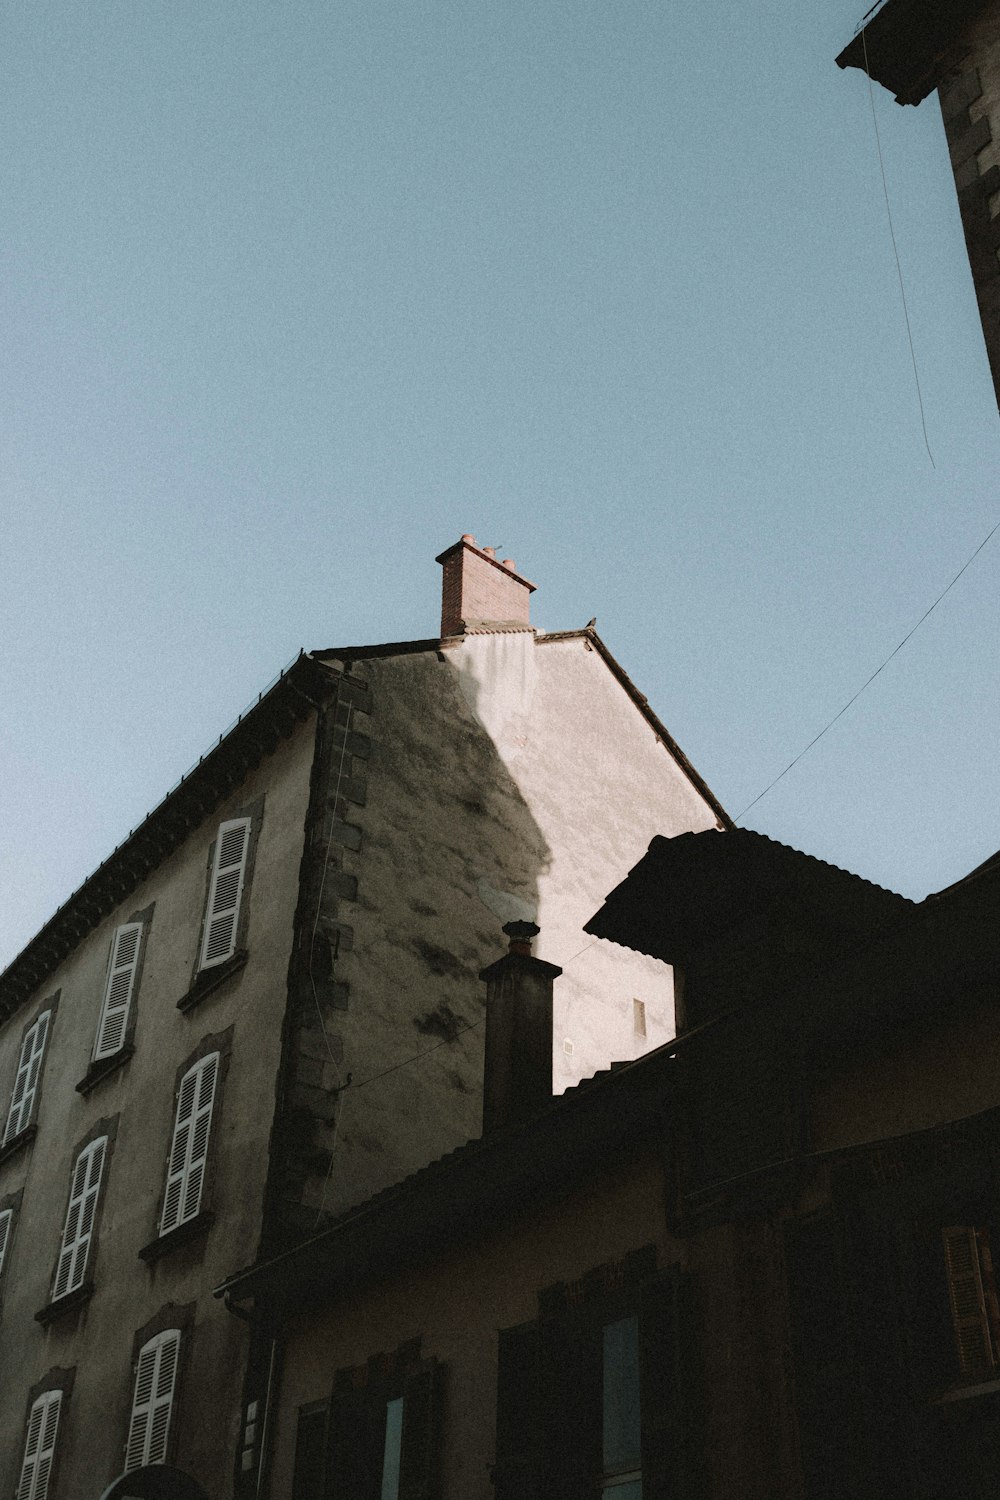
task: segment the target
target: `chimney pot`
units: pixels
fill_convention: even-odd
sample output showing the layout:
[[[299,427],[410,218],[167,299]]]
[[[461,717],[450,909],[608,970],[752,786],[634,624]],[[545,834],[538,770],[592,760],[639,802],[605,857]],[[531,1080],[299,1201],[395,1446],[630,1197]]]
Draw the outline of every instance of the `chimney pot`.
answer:
[[[530,943],[540,930],[531,922],[511,921],[502,928],[509,941],[509,952],[480,973],[487,986],[483,1111],[483,1133],[527,1117],[542,1109],[552,1098],[552,1027],[553,983],[563,970],[531,955]]]
[[[471,534],[462,534],[461,541],[474,546],[475,544],[475,537]]]
[[[492,559],[495,558],[496,548],[489,546],[485,546],[480,550],[488,557]]]
[[[511,571],[516,571],[515,563],[513,559],[508,558],[502,560],[502,565]]]

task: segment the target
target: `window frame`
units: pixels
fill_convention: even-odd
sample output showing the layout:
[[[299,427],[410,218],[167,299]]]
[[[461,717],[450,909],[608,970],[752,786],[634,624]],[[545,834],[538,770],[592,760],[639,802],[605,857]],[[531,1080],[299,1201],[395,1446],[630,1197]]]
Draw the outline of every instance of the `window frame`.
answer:
[[[99,1134],[79,1149],[74,1157],[70,1175],[70,1186],[61,1242],[52,1283],[50,1306],[84,1287],[91,1263],[96,1235],[97,1219],[110,1153],[110,1137],[106,1134]],[[65,1284],[59,1289],[64,1264],[68,1266]],[[92,1171],[95,1158],[97,1162],[96,1169]]]
[[[102,1001],[90,1059],[91,1066],[109,1061],[123,1051],[129,1042],[133,1012],[145,946],[146,923],[139,918],[133,918],[115,927],[109,949]],[[133,931],[136,935],[135,946],[131,961],[127,966],[115,962],[123,937]],[[121,1012],[120,1030],[114,1045],[101,1044],[113,1010]],[[123,969],[127,972],[126,986],[124,1000],[114,1004],[116,982]]]
[[[222,1050],[207,1051],[190,1065],[178,1083],[163,1199],[159,1219],[158,1236],[162,1238],[195,1219],[202,1210],[222,1065]],[[193,1208],[188,1206],[192,1178],[197,1173],[197,1188]],[[211,1069],[207,1101],[203,1100],[203,1079]],[[190,1110],[182,1116],[188,1082],[190,1081]],[[200,1153],[196,1155],[195,1146],[203,1124]],[[171,1195],[176,1183],[177,1190],[172,1204]],[[181,1161],[176,1166],[179,1146]]]
[[[59,996],[59,991],[41,1004],[30,1022],[25,1025],[19,1045],[14,1077],[3,1135],[0,1141],[0,1153],[17,1145],[37,1121],[44,1070],[50,1047]],[[32,1080],[29,1085],[27,1081],[19,1098],[18,1085],[22,1077]],[[42,1034],[41,1044],[36,1050],[34,1043],[41,1028]]]
[[[65,1391],[61,1388],[55,1387],[43,1391],[31,1400],[27,1414],[21,1468],[13,1500],[47,1500],[56,1463],[59,1430]],[[36,1433],[36,1447],[31,1452],[33,1419],[37,1411],[39,1415]],[[49,1412],[55,1410],[50,1439],[46,1445]],[[39,1483],[42,1462],[47,1458],[48,1462]]]
[[[252,813],[244,813],[222,821],[218,826],[210,852],[209,875],[202,920],[195,974],[201,975],[230,962],[237,954],[245,927],[244,919],[251,873],[250,858],[255,832],[255,820]],[[226,837],[235,829],[244,829],[239,859],[222,865]],[[236,897],[227,905],[217,906],[222,883],[236,871]],[[214,930],[223,922],[229,922],[229,935],[223,947],[212,953]]]
[[[122,1472],[128,1472],[149,1464],[165,1464],[172,1452],[171,1438],[177,1401],[178,1378],[185,1341],[183,1327],[168,1327],[154,1334],[141,1346],[135,1360],[135,1373]],[[172,1349],[172,1362],[169,1369],[169,1390],[165,1396],[159,1395],[164,1349]],[[153,1444],[157,1413],[165,1407],[167,1411],[166,1421],[154,1453]],[[149,1398],[140,1403],[140,1384],[145,1360],[149,1371]],[[146,1418],[138,1453],[132,1454],[137,1422],[140,1417]]]

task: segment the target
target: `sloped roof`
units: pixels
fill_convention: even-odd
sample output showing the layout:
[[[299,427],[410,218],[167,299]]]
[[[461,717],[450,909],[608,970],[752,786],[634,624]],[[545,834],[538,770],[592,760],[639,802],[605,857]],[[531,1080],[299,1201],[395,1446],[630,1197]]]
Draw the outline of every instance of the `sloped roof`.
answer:
[[[491,1233],[542,1199],[557,1200],[588,1170],[608,1168],[628,1154],[639,1134],[656,1119],[667,1098],[673,1053],[684,1039],[675,1040],[633,1062],[612,1065],[563,1093],[537,1114],[462,1145],[339,1216],[336,1221],[305,1242],[237,1272],[216,1289],[215,1296],[264,1297],[277,1317],[296,1304],[323,1292],[333,1295],[381,1276],[402,1263],[410,1266],[444,1246]]]
[[[780,910],[785,918],[863,938],[914,906],[904,897],[751,830],[735,829],[722,837],[712,831],[653,838],[647,852],[622,883],[609,894],[600,910],[585,925],[586,932],[672,963],[701,948],[724,932],[768,911]]]
[[[836,59],[840,68],[857,67],[895,94],[898,104],[917,104],[939,85],[952,60],[951,51],[963,30],[984,7],[985,0],[885,0],[884,4],[869,11],[852,40]]]
[[[312,700],[331,689],[333,669],[373,659],[441,651],[443,643],[438,637],[420,640],[348,646],[301,653],[254,702],[57,910],[0,975],[0,1023],[7,1018],[38,989],[90,931],[123,901],[245,777],[315,706]],[[594,630],[586,629],[535,636],[539,644],[576,638],[588,640],[639,709],[667,750],[726,827],[732,826],[728,815]]]

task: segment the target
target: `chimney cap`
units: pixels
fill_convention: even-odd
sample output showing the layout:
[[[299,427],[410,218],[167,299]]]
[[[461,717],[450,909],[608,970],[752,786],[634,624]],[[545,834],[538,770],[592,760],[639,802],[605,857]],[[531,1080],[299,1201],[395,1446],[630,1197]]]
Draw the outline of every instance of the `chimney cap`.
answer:
[[[502,930],[509,938],[509,953],[530,957],[532,940],[539,935],[540,929],[537,925],[529,921],[519,920],[512,920],[503,925]]]

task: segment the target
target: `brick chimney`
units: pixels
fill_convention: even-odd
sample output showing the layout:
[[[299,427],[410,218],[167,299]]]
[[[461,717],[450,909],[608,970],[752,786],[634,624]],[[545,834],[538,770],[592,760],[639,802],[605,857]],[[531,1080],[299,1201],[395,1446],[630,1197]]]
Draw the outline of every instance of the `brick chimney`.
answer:
[[[480,972],[487,986],[483,1116],[483,1134],[536,1113],[552,1099],[552,1034],[553,982],[562,972],[561,968],[531,956],[531,941],[540,931],[533,923],[515,921],[505,924],[502,929],[509,939],[509,953]]]
[[[441,637],[455,636],[482,625],[530,628],[529,605],[535,585],[518,575],[512,559],[496,560],[494,548],[478,548],[474,536],[466,535],[436,558],[443,568]]]

